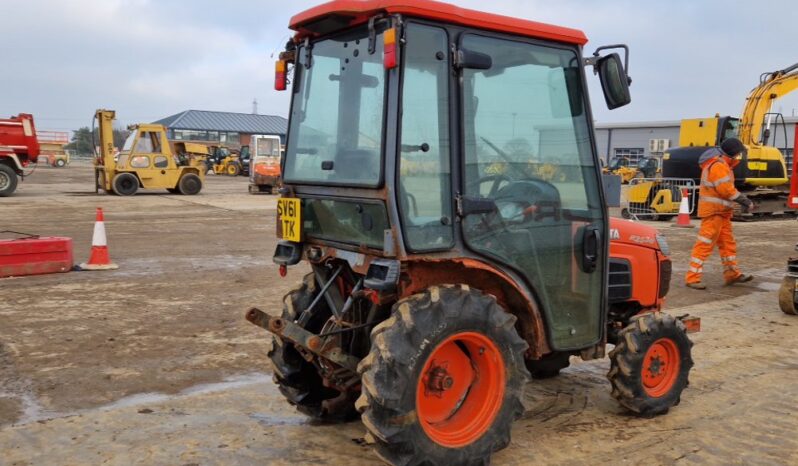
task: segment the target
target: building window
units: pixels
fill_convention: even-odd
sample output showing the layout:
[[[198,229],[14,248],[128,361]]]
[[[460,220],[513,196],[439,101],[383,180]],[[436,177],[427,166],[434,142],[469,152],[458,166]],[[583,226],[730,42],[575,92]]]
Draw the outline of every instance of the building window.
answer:
[[[640,159],[645,156],[645,148],[614,148],[614,158],[628,158],[630,162],[630,166],[637,166]]]
[[[239,133],[228,132],[227,135],[227,143],[230,144],[239,144],[240,140],[239,135]]]

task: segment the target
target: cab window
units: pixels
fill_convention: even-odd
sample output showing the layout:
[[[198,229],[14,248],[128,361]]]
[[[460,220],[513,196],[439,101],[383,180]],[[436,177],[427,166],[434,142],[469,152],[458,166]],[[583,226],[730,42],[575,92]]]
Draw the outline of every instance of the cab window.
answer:
[[[135,156],[131,158],[130,163],[131,168],[149,168],[149,157],[138,155],[140,156]]]
[[[167,168],[168,166],[168,161],[167,157],[163,156],[157,156],[154,158],[154,162],[153,164],[155,168]]]

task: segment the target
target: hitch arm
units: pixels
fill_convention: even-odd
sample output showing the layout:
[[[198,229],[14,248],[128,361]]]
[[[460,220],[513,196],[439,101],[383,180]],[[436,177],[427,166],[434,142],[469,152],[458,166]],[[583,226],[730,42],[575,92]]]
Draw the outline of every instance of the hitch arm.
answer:
[[[356,372],[359,359],[348,354],[339,347],[324,344],[323,338],[306,330],[293,322],[280,318],[271,316],[256,308],[252,308],[244,315],[249,322],[263,328],[284,340],[292,343],[320,357],[328,360],[346,369]]]

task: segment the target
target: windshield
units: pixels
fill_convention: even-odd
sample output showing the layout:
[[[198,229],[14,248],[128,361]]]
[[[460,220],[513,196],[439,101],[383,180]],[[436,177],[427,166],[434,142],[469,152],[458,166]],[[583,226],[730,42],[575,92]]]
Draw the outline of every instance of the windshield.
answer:
[[[130,133],[125,141],[124,146],[123,144],[122,152],[128,152],[131,150],[137,134],[137,131]]]
[[[285,182],[366,186],[378,186],[381,176],[382,131],[384,114],[385,71],[382,61],[382,34],[377,35],[373,53],[369,53],[368,29],[361,29],[314,43],[311,50],[311,67],[306,64],[306,47],[298,47],[293,103],[291,111],[284,174]]]

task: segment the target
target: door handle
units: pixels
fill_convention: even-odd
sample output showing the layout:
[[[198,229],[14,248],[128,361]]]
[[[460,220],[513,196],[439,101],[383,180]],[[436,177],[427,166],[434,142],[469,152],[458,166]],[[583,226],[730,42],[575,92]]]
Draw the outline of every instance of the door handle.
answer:
[[[601,232],[597,226],[590,225],[583,228],[582,243],[582,257],[580,263],[582,271],[586,273],[591,273],[595,271],[597,267],[600,249],[601,237]]]

